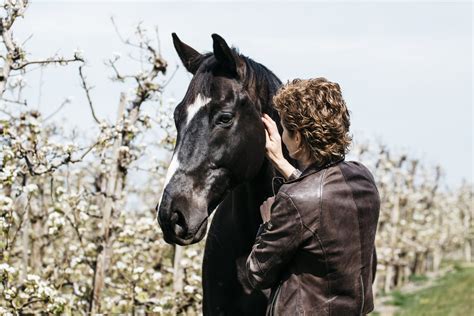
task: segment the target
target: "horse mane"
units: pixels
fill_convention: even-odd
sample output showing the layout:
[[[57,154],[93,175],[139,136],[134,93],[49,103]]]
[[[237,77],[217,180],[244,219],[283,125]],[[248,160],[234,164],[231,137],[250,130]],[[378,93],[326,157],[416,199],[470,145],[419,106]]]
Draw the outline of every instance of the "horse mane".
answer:
[[[262,112],[268,113],[274,111],[272,99],[281,85],[281,82],[277,76],[265,66],[257,62],[246,56],[240,55],[246,64],[246,74],[244,80],[244,84],[248,89],[252,91],[256,91],[257,97],[262,103]]]
[[[232,48],[233,52],[239,55],[246,64],[246,68],[245,77],[243,81],[248,90],[255,93],[255,98],[259,101],[262,113],[267,113],[276,123],[278,127],[280,124],[280,120],[279,113],[275,110],[273,102],[273,97],[282,84],[281,80],[270,70],[265,66],[244,55],[238,53],[238,49]]]

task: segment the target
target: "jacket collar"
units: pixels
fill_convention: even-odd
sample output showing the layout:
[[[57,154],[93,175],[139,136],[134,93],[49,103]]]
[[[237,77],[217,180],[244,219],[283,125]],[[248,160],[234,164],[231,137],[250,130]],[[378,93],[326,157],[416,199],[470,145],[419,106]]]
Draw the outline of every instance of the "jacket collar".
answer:
[[[292,183],[298,181],[307,176],[311,174],[316,173],[324,169],[328,168],[341,162],[345,160],[345,157],[343,157],[337,160],[333,161],[332,161],[322,166],[319,166],[315,163],[310,164],[309,166],[304,169],[302,173],[298,178],[290,180],[284,182],[284,184]]]

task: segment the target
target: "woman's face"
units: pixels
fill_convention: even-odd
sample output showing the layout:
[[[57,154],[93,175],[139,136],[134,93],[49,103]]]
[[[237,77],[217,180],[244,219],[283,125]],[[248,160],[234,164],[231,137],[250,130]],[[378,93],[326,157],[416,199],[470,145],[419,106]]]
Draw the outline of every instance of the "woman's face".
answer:
[[[301,152],[299,149],[300,143],[300,139],[298,131],[295,131],[291,137],[291,135],[283,123],[283,119],[281,117],[280,120],[280,124],[282,125],[283,129],[282,140],[287,149],[288,149],[290,157],[294,159],[298,159],[299,154],[301,154]],[[293,153],[297,153],[294,156]]]

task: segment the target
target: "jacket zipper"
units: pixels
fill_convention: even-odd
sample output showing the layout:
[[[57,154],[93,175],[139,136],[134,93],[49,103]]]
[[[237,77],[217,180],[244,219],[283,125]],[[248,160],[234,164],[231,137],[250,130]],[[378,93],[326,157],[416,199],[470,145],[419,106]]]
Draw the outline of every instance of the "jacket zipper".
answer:
[[[281,281],[278,287],[275,292],[274,296],[273,296],[269,313],[270,316],[273,316],[275,311],[274,310],[276,303],[277,298],[280,292],[282,284],[282,282]]]
[[[363,315],[363,310],[365,301],[364,292],[364,284],[363,279],[361,274],[360,276],[361,292],[362,302],[361,306],[360,315]]]

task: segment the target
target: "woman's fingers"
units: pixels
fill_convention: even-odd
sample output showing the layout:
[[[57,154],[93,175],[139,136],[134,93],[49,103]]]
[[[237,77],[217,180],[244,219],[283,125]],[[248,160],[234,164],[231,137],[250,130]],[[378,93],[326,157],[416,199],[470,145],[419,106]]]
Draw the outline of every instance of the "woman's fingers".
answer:
[[[274,196],[268,198],[261,204],[260,209],[260,211],[262,219],[264,222],[269,221],[271,217],[271,208],[275,198]]]
[[[265,118],[267,117],[262,117],[262,121],[266,129],[270,128],[269,127],[269,123],[267,119]]]
[[[270,123],[267,119],[263,118],[262,117],[263,124],[264,122],[266,136],[267,136],[266,140],[269,141],[274,138],[274,134],[270,131],[272,131]]]
[[[264,205],[271,206],[272,203],[273,205],[274,200],[274,196],[267,198],[263,203]]]
[[[262,117],[262,122],[264,123],[265,139],[265,153],[266,157],[270,159],[273,164],[277,163],[283,156],[281,147],[282,145],[281,137],[278,131],[276,124],[268,115],[264,114]]]
[[[270,137],[266,129],[264,130],[265,134],[266,144],[269,144],[270,140]]]
[[[279,134],[277,126],[275,122],[266,114],[264,114],[264,116],[262,118],[263,124],[264,122],[265,127],[269,134],[270,138],[274,139],[278,139],[280,135]]]
[[[265,119],[268,124],[267,125],[269,129],[270,134],[273,135],[279,134],[276,122],[269,116],[267,114],[263,114],[265,115]]]

